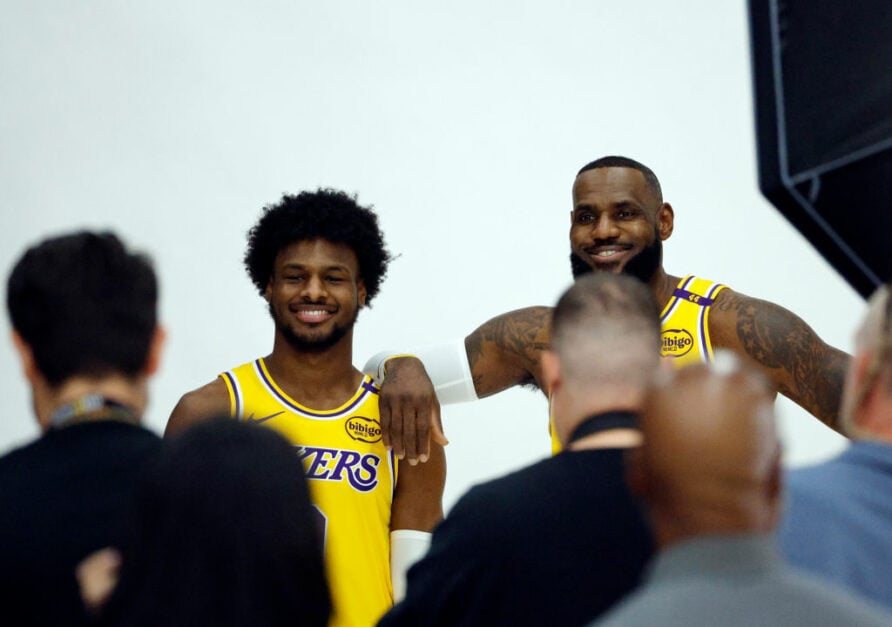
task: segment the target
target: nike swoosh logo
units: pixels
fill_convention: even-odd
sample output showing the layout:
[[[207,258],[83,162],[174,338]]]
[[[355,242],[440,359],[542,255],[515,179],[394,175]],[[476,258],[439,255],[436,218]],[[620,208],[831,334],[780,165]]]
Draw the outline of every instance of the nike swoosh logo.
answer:
[[[256,418],[255,419],[253,411],[245,420],[256,422],[254,423],[261,423],[273,418],[284,413],[284,410],[262,417]]]

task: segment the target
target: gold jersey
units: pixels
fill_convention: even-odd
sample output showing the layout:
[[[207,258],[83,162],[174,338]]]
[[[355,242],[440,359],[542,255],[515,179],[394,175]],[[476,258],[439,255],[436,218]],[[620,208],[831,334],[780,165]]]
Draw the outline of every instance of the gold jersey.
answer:
[[[383,446],[378,405],[378,390],[366,375],[353,397],[335,410],[316,410],[303,406],[289,397],[273,380],[262,358],[221,374],[229,392],[232,416],[263,424],[283,434],[293,445],[304,464],[311,496],[323,527],[326,569],[332,594],[334,609],[331,625],[357,627],[373,626],[393,603],[390,569],[390,521],[397,466],[394,456]]]
[[[670,359],[675,367],[680,367],[694,363],[712,361],[714,355],[708,328],[708,315],[716,297],[727,286],[704,279],[688,275],[679,282],[661,314],[661,356],[666,359]],[[552,426],[553,416],[549,415],[549,431],[552,443],[552,453],[556,454],[561,451],[561,445]]]
[[[673,365],[679,367],[693,363],[713,361],[713,349],[709,334],[708,317],[716,296],[727,286],[689,275],[685,277],[679,282],[661,314],[661,353],[664,358],[672,360]]]

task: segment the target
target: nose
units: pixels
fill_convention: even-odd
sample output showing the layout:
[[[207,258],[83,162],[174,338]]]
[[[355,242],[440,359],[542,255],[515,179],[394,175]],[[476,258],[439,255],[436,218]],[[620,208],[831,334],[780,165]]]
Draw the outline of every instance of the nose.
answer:
[[[591,236],[595,240],[606,240],[615,238],[620,235],[616,221],[606,212],[600,214],[596,222],[593,223]]]
[[[317,302],[324,299],[327,294],[324,282],[318,275],[312,275],[305,281],[301,295],[311,302]]]

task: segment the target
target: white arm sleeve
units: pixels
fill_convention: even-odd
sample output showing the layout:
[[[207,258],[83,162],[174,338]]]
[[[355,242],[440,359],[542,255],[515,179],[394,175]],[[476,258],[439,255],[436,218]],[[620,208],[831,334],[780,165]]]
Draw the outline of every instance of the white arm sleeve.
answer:
[[[421,360],[434,386],[440,404],[451,404],[476,400],[478,397],[475,390],[463,339],[447,343],[425,347],[409,355],[395,351],[382,351],[373,356],[364,366],[363,371],[373,377],[378,385],[384,380],[387,359],[403,356],[414,356]]]
[[[431,542],[432,533],[415,530],[402,529],[391,531],[390,535],[391,543],[391,556],[390,560],[392,588],[393,588],[394,603],[397,603],[405,597],[406,589],[406,575],[410,567],[425,555]]]

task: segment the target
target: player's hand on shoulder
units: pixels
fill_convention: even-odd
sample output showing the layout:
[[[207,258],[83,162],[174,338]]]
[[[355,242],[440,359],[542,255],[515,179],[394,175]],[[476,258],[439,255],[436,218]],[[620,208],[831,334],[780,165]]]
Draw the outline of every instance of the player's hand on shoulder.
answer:
[[[399,459],[405,459],[411,464],[427,461],[430,455],[430,438],[442,446],[449,443],[445,437],[440,419],[440,408],[433,385],[421,361],[413,356],[391,358],[387,361],[385,377],[381,384],[379,399],[379,407],[384,444],[393,450]]]

